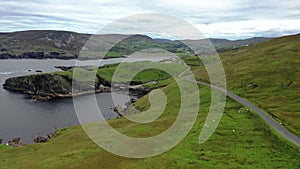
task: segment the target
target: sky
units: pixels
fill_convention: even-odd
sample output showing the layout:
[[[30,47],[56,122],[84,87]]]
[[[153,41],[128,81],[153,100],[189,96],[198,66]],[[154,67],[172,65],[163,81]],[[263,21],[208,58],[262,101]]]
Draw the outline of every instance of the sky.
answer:
[[[9,32],[27,30],[62,30],[93,34],[97,32],[106,25],[124,17],[136,14],[149,13],[158,13],[165,14],[180,18],[193,25],[202,32],[205,37],[214,38],[239,39],[254,37],[275,37],[293,34],[300,33],[300,1],[294,0],[264,0],[260,1],[254,0],[87,0],[89,1],[78,0],[1,0],[0,13],[0,32]]]

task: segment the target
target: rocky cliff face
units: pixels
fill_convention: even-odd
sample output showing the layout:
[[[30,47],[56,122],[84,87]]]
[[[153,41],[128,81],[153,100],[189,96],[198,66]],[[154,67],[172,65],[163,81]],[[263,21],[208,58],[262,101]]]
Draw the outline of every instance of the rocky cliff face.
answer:
[[[96,92],[100,92],[109,91],[109,87],[110,83],[106,81],[102,78],[98,76],[94,86],[88,83],[77,81],[72,81],[68,76],[57,74],[46,73],[44,74],[39,74],[26,76],[16,77],[11,78],[7,79],[3,85],[4,89],[11,91],[27,94],[33,98],[40,100],[48,100],[53,98],[66,97],[70,97],[76,95],[81,95]],[[74,88],[72,95],[72,83],[74,84],[73,86]]]

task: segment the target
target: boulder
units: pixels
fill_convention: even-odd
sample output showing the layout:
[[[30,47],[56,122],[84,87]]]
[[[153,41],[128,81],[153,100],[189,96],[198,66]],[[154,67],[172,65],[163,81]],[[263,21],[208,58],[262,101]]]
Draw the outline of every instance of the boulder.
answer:
[[[48,142],[49,138],[41,136],[39,136],[37,137],[33,140],[35,143],[43,143]]]
[[[21,142],[21,138],[14,138],[16,139],[12,139],[11,141],[8,141],[8,145],[15,147],[18,147],[26,145],[25,144]]]
[[[55,68],[60,69],[63,71],[67,71],[75,67],[73,66],[55,66]]]

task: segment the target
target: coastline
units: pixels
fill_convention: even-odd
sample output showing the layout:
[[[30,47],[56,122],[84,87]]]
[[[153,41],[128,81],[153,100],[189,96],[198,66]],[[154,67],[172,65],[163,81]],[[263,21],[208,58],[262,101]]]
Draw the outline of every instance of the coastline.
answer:
[[[11,139],[5,143],[4,143],[2,138],[0,138],[0,146],[5,145],[8,147],[18,147],[35,144],[41,143],[45,143],[49,141],[51,139],[56,137],[60,135],[60,131],[66,130],[67,129],[71,127],[80,126],[80,125],[81,124],[72,126],[74,125],[68,127],[56,128],[55,131],[50,131],[44,136],[43,136],[39,134],[37,136],[33,137],[32,143],[23,143],[21,137],[18,137]],[[130,97],[131,96],[135,98],[131,98],[129,102],[125,103],[125,107],[122,107],[118,105],[115,105],[115,107],[111,107],[116,114],[118,114],[119,115],[114,118],[104,119],[106,120],[110,120],[114,119],[123,118],[123,114],[124,116],[128,111],[132,105],[134,103],[140,99],[140,98],[146,94],[145,92],[142,96],[140,92],[135,92],[137,93],[129,93]],[[72,96],[68,97],[68,96],[53,98],[51,99],[63,99],[65,98],[76,97],[90,94],[93,92],[87,92],[80,95]],[[94,92],[97,93],[111,93],[111,91],[100,91],[98,92]],[[51,101],[49,100],[40,100],[36,99],[36,100],[41,101]],[[122,90],[118,91],[115,91],[122,93]]]
[[[108,59],[125,58],[126,58],[126,56],[120,55],[121,56],[107,57],[100,58],[90,57],[79,57],[79,55],[70,55],[62,56],[47,54],[42,53],[44,52],[26,52],[18,55],[13,53],[0,53],[0,60],[13,59],[36,59],[43,60],[50,59],[67,60],[75,60],[84,61],[91,60]]]

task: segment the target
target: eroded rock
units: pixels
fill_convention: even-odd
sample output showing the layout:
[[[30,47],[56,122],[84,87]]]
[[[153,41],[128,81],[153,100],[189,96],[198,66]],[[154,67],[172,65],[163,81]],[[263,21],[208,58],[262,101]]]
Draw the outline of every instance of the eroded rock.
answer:
[[[21,142],[21,138],[14,138],[16,139],[12,139],[11,141],[8,141],[8,145],[15,147],[18,147],[26,145],[25,144]]]

